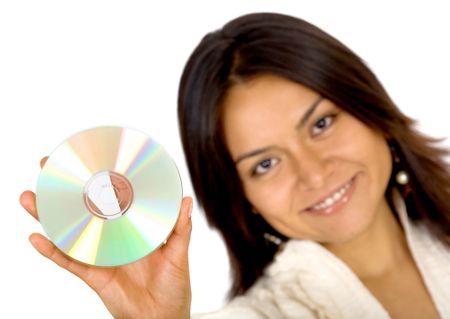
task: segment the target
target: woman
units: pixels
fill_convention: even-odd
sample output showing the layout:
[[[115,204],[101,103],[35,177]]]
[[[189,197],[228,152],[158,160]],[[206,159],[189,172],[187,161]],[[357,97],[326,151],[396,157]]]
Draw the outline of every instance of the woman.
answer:
[[[224,309],[198,318],[450,318],[450,203],[450,174],[444,158],[447,152],[435,146],[435,141],[415,131],[411,120],[399,111],[376,78],[357,56],[335,39],[302,20],[280,14],[251,14],[231,21],[220,30],[207,35],[192,54],[182,76],[179,94],[179,119],[184,150],[197,198],[205,211],[209,222],[222,233],[230,255],[233,274],[232,300]],[[190,293],[187,251],[190,236],[189,199],[184,199],[180,219],[166,245],[137,263],[113,269],[93,268],[68,259],[41,235],[33,234],[30,239],[39,252],[80,277],[96,291],[114,316],[120,318],[189,318]],[[33,193],[25,192],[20,199],[24,207],[36,217]]]

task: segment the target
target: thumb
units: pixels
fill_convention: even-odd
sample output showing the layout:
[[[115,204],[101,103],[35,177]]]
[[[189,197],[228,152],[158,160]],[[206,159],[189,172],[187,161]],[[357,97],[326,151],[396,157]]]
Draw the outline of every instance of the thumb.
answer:
[[[192,229],[192,224],[191,217],[193,201],[191,197],[186,197],[182,199],[182,204],[180,210],[180,215],[172,233],[167,240],[166,244],[163,246],[161,248],[166,255],[176,264],[181,264],[187,261],[188,248]]]
[[[44,236],[38,233],[34,233],[30,235],[29,240],[35,249],[42,255],[47,258],[51,260],[59,266],[65,269],[84,280],[85,280],[85,276],[89,267],[87,265],[80,263],[69,257],[62,252],[49,240]]]

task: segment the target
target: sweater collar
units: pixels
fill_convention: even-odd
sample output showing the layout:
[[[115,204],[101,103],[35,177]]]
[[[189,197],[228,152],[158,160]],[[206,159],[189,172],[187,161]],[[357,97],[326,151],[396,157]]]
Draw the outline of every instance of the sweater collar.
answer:
[[[325,313],[332,318],[389,318],[389,314],[345,263],[318,243],[308,240],[293,240],[288,241],[282,251],[278,253],[272,263],[266,270],[266,276],[270,278],[275,285],[281,286],[289,284],[290,289],[297,289],[308,306],[318,313]],[[448,269],[450,262],[450,252],[441,242],[432,237],[425,226],[413,224],[408,217],[404,200],[398,191],[394,189],[392,196],[394,206],[406,236],[407,242],[432,298],[443,318],[449,318],[442,315],[450,312],[450,304],[445,300],[450,294],[450,273]],[[431,255],[427,252],[431,249],[440,254]],[[448,265],[444,269],[442,265]]]

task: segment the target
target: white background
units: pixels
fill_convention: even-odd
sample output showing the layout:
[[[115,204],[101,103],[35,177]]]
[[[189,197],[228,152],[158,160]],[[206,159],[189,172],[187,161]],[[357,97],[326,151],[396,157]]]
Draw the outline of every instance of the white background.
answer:
[[[39,158],[48,154],[67,137],[83,129],[101,125],[123,125],[144,131],[163,144],[178,164],[184,184],[184,194],[193,195],[179,139],[176,115],[177,87],[182,68],[192,50],[205,33],[221,27],[226,21],[245,13],[260,11],[273,11],[302,17],[337,37],[360,55],[375,72],[395,101],[405,113],[419,120],[420,129],[436,138],[449,136],[450,19],[443,1],[402,2],[378,1],[363,5],[361,1],[293,1],[268,0],[240,1],[95,1],[14,1],[0,2],[0,124],[2,184],[0,188],[2,202],[0,240],[1,249],[0,276],[0,318],[111,318],[97,295],[79,279],[41,257],[28,242],[28,234],[42,231],[40,225],[27,215],[18,202],[19,194],[26,189],[34,190],[39,171]],[[227,258],[220,238],[206,226],[201,210],[194,205],[193,221],[194,225],[190,254],[193,297],[192,312],[201,312],[215,309],[221,305],[229,284]]]

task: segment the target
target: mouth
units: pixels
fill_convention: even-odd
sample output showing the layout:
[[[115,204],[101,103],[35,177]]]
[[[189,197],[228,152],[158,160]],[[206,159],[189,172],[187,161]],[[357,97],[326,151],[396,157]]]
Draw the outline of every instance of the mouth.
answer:
[[[314,204],[303,210],[304,212],[313,214],[324,215],[329,215],[337,211],[345,205],[350,199],[353,192],[355,188],[355,183],[356,175],[347,182],[331,193]]]

